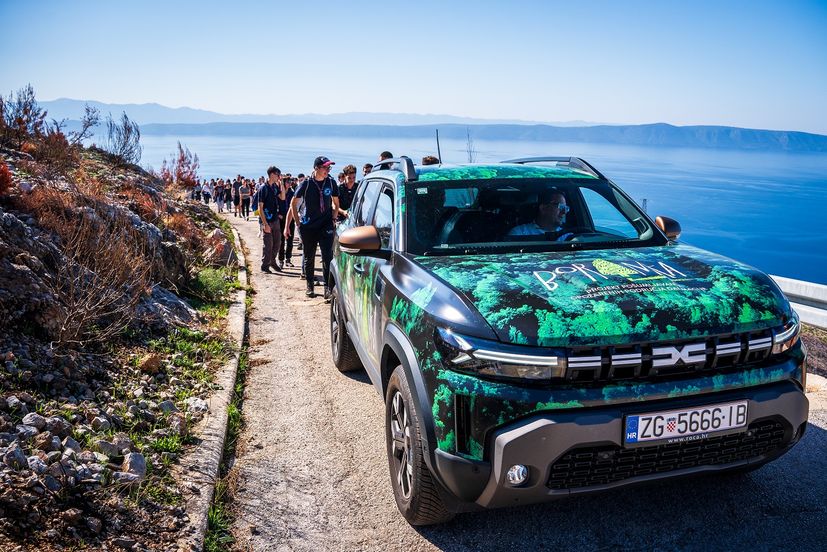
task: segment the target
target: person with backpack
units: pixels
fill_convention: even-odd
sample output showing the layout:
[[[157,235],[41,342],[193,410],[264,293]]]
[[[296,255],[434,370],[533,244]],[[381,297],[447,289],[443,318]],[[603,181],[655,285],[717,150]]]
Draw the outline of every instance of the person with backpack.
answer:
[[[296,179],[288,178],[283,180],[285,192],[285,200],[282,204],[282,226],[287,230],[289,226],[289,232],[292,237],[295,226],[295,223],[290,216],[290,205],[296,189]],[[293,238],[287,238],[282,240],[278,255],[278,262],[284,267],[293,267],[292,258]]]
[[[313,174],[297,187],[290,205],[293,220],[298,221],[298,229],[303,245],[303,263],[307,286],[306,293],[307,297],[314,297],[315,252],[318,244],[321,251],[325,301],[329,302],[331,296],[328,283],[330,263],[332,259],[334,230],[334,224],[339,211],[338,188],[335,178],[330,177],[331,166],[336,164],[323,155],[315,158]],[[290,239],[290,226],[284,228],[285,238]],[[299,202],[303,204],[302,213],[298,211]]]
[[[269,273],[271,267],[278,272],[282,272],[282,268],[277,262],[275,257],[279,251],[282,237],[279,213],[279,203],[285,200],[285,192],[281,183],[281,170],[274,166],[267,169],[268,179],[266,184],[259,189],[258,196],[258,206],[263,236],[263,247],[261,271]]]

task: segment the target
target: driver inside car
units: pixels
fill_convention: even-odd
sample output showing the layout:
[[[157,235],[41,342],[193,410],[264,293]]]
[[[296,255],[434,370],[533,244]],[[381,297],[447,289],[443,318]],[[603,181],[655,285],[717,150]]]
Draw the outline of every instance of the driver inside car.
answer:
[[[559,190],[543,190],[538,195],[538,207],[536,219],[532,222],[516,226],[509,231],[508,236],[527,236],[548,235],[554,241],[566,241],[574,235],[570,232],[562,233],[562,227],[566,220],[566,216],[570,209],[566,202],[565,196]]]

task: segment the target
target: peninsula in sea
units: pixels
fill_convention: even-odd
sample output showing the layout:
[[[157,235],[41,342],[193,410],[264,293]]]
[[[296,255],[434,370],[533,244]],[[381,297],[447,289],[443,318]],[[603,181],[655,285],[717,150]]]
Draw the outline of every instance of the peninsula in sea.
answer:
[[[171,108],[157,104],[109,104],[92,101],[61,99],[41,103],[53,119],[66,119],[69,129],[76,125],[86,103],[98,108],[101,113],[119,114],[123,112],[139,124],[143,135],[279,137],[318,136],[360,138],[430,138],[438,128],[441,138],[462,139],[529,141],[619,144],[661,147],[714,148],[795,152],[827,152],[827,136],[797,131],[752,129],[724,126],[677,126],[665,123],[630,125],[613,125],[574,121],[547,123],[527,121],[478,119],[445,115],[423,114],[363,113],[276,115],[230,115],[189,108]]]

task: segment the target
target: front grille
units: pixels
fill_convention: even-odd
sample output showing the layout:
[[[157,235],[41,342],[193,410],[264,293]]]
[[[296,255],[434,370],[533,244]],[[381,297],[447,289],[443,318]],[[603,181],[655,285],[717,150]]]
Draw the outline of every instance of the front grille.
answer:
[[[566,379],[573,382],[587,383],[634,379],[652,380],[698,373],[713,373],[729,371],[766,360],[772,352],[773,330],[768,330],[714,336],[703,339],[643,343],[619,347],[578,348],[570,350],[567,362]]]
[[[783,448],[785,441],[785,430],[781,423],[773,420],[766,420],[752,423],[745,432],[698,441],[633,448],[624,448],[617,446],[604,446],[577,448],[570,450],[553,464],[547,485],[554,490],[575,489],[607,484],[635,477],[666,473],[675,470],[707,465],[717,465],[756,458]]]

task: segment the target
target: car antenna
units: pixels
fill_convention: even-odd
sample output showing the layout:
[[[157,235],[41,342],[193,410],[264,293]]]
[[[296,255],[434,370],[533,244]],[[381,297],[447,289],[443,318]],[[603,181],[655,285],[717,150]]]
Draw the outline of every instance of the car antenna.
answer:
[[[436,141],[438,157],[440,161],[440,165],[443,162],[441,154],[438,128],[435,129],[436,135]]]

